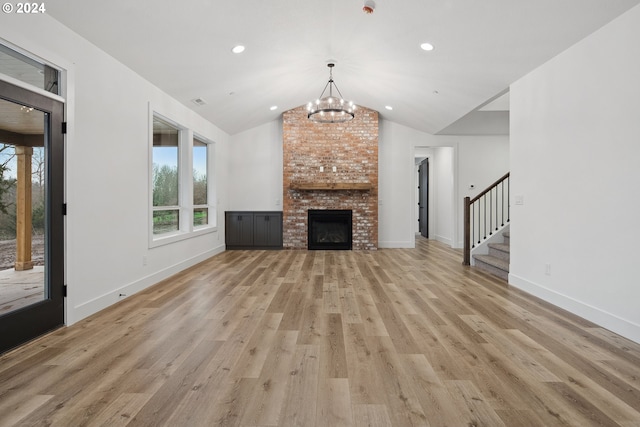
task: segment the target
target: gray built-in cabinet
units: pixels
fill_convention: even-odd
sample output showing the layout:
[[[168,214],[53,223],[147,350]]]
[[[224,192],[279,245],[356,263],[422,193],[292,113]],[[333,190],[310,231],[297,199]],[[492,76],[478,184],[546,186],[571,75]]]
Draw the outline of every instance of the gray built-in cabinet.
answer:
[[[283,246],[282,215],[282,211],[225,211],[225,239],[226,249],[281,249]]]

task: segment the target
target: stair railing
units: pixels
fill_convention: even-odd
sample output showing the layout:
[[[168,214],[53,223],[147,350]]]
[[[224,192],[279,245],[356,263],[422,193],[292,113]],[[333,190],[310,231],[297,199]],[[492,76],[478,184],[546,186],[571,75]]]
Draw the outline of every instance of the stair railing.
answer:
[[[510,180],[509,182],[510,173],[506,173],[505,175],[492,184],[486,189],[472,199],[469,196],[464,198],[464,253],[463,265],[470,265],[470,257],[471,249],[489,237],[496,231],[510,221],[510,207],[509,202]]]

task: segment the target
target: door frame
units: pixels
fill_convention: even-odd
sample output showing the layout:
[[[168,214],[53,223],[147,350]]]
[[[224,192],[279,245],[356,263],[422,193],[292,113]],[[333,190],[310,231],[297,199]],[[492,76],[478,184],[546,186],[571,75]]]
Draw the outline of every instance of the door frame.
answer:
[[[49,121],[45,124],[46,164],[45,169],[47,189],[45,199],[46,207],[45,266],[45,299],[33,304],[0,316],[0,353],[4,352],[54,329],[64,325],[64,282],[65,278],[64,211],[66,206],[64,202],[64,137],[63,133],[64,103],[46,96],[0,80],[0,98],[12,102],[33,108],[49,114]]]
[[[418,195],[419,215],[418,213],[419,231],[424,238],[429,238],[429,185],[430,181],[429,176],[429,159],[428,157],[422,160],[418,166]]]

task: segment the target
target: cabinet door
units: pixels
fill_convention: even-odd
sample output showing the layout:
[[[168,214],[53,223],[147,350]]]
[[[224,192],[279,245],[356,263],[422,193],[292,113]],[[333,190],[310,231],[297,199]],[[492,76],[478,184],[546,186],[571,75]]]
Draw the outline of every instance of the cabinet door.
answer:
[[[227,246],[251,246],[254,244],[253,239],[253,214],[249,213],[227,212],[226,217],[226,227],[225,231],[226,237],[226,242]]]
[[[270,224],[270,246],[282,248],[283,246],[283,217],[282,212],[277,212],[271,217]]]
[[[282,247],[282,217],[280,213],[254,213],[254,246],[271,247]]]

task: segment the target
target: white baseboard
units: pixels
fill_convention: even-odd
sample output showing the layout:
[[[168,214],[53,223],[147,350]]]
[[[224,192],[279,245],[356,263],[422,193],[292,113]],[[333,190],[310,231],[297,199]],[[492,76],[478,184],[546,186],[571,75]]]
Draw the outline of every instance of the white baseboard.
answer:
[[[91,300],[74,307],[71,311],[67,310],[66,317],[66,325],[69,326],[116,303],[161,281],[177,273],[201,262],[215,255],[225,251],[225,245],[224,244],[193,257],[180,262],[137,280]]]
[[[378,243],[378,247],[381,248],[415,248],[415,241],[379,241]]]
[[[437,235],[433,237],[435,238],[434,239],[451,247],[452,245],[452,239],[443,236]]]
[[[612,331],[637,343],[640,343],[640,325],[598,308],[557,292],[535,283],[529,281],[514,274],[509,273],[509,284],[519,289],[579,316]]]

